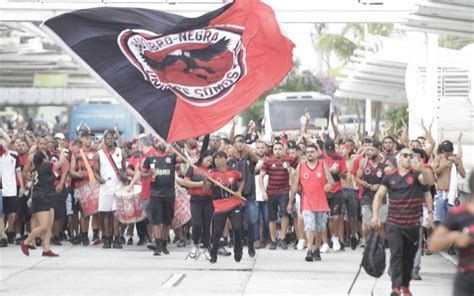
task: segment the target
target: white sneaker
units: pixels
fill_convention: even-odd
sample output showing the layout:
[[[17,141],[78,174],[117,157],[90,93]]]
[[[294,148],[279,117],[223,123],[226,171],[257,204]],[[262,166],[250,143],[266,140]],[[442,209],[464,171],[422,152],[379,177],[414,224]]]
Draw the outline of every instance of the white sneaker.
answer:
[[[339,251],[341,248],[340,241],[339,243],[339,238],[337,237],[332,237],[333,246],[333,250],[335,251]]]
[[[298,242],[297,246],[297,250],[304,250],[305,246],[305,239],[300,239]]]
[[[324,243],[321,248],[320,251],[322,253],[326,253],[328,252],[330,248],[328,244],[326,243]]]

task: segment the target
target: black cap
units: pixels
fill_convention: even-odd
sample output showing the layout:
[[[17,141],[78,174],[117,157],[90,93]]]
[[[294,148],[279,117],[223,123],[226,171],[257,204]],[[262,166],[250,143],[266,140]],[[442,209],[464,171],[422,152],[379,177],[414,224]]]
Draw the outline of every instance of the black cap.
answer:
[[[378,148],[380,150],[382,149],[382,145],[381,142],[380,142],[376,140],[375,139],[372,143],[372,146]]]
[[[330,139],[331,140],[327,140],[324,144],[324,147],[326,151],[330,151],[331,152],[335,151],[335,145],[334,141]]]
[[[85,129],[87,130],[82,131],[82,137],[92,136],[96,136],[95,135],[91,130]]]

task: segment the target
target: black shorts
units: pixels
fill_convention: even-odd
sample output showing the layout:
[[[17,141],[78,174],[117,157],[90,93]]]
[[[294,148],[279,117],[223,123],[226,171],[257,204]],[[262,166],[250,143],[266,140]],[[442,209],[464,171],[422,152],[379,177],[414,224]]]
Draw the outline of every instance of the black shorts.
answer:
[[[342,190],[341,190],[334,193],[330,192],[327,193],[327,197],[330,210],[331,216],[340,215],[341,213],[342,206],[343,202],[343,199]]]
[[[55,194],[54,199],[54,203],[53,203],[55,215],[55,220],[63,219],[66,218],[66,204],[67,194],[68,194],[67,190],[63,190],[62,192],[58,193]]]
[[[269,197],[267,201],[268,215],[268,220],[272,222],[277,220],[278,218],[278,213],[281,217],[288,216],[287,209],[287,208],[289,201],[289,193],[284,193],[286,194],[282,194]]]
[[[175,198],[174,196],[162,197],[154,197],[152,196],[149,201],[146,211],[149,221],[151,225],[160,225],[162,224],[167,225],[171,225],[174,214],[174,208]]]
[[[357,190],[348,188],[344,188],[342,191],[343,201],[343,205],[345,205],[348,218],[350,219],[354,219],[358,218],[359,210],[358,198],[357,194]]]
[[[47,195],[43,194],[41,195],[36,195],[38,196],[33,195],[32,200],[32,212],[35,213],[46,211],[50,211],[50,209],[54,208],[54,195]]]
[[[3,196],[3,211],[5,215],[11,214],[13,213],[17,213],[19,206],[20,202],[20,198],[19,198],[16,196]]]

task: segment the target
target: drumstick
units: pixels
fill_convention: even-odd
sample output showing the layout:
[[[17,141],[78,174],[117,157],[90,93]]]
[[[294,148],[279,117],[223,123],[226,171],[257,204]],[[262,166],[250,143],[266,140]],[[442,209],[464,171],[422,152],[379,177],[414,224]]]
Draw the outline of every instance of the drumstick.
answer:
[[[212,178],[205,172],[199,168],[195,165],[182,154],[173,147],[170,144],[170,150],[176,154],[193,168],[200,171],[200,172],[208,178],[210,182],[219,187],[225,191],[233,195],[238,197],[244,201],[247,201],[247,199],[228,188],[224,186],[216,180]]]

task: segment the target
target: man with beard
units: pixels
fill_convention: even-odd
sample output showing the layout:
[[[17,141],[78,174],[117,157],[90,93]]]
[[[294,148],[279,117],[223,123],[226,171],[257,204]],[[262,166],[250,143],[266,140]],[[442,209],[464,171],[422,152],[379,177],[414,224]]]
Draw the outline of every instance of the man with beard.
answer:
[[[162,253],[168,255],[167,242],[168,242],[170,226],[174,215],[175,191],[175,169],[177,161],[177,155],[167,152],[167,146],[161,141],[157,147],[158,154],[149,156],[145,159],[141,176],[145,178],[151,177],[150,184],[150,200],[147,209],[147,213],[149,221],[152,226],[153,233],[155,238],[155,246],[154,255],[158,257]]]
[[[275,250],[277,247],[277,229],[276,225],[278,214],[282,217],[280,240],[280,247],[285,250],[288,248],[285,238],[287,232],[289,221],[287,210],[289,199],[289,184],[290,174],[293,170],[292,166],[294,166],[292,159],[285,155],[284,146],[281,142],[276,142],[273,146],[273,157],[267,158],[264,162],[263,166],[260,171],[259,184],[263,199],[267,201],[269,220],[269,225],[271,240],[270,250]],[[269,177],[268,186],[264,186],[264,177],[268,174]]]
[[[363,187],[361,203],[362,225],[362,235],[365,241],[368,237],[371,220],[373,215],[372,206],[373,200],[385,174],[392,170],[391,167],[386,165],[384,158],[380,155],[381,145],[379,141],[374,141],[371,147],[367,151],[367,158],[361,161],[356,178],[356,183]],[[379,220],[382,225],[380,232],[382,238],[385,239],[385,234],[384,225],[387,219],[388,211],[388,206],[385,198],[383,198],[379,213]]]
[[[98,152],[92,147],[94,134],[89,130],[84,130],[82,133],[82,147],[76,150],[72,155],[70,171],[72,178],[76,179],[75,186],[76,186],[75,195],[79,200],[89,198],[98,199],[99,187],[99,183],[96,181],[101,177],[92,169],[95,165],[95,156]],[[89,245],[88,229],[89,229],[90,216],[85,216],[82,208],[81,214],[82,214],[80,223],[81,227],[81,240],[84,247]],[[94,240],[98,238],[98,225],[92,224]]]
[[[126,158],[121,149],[115,146],[115,133],[107,131],[104,135],[104,148],[98,151],[95,157],[94,163],[96,172],[99,172],[100,177],[98,178],[100,184],[99,199],[99,212],[102,216],[103,225],[104,229],[103,230],[105,237],[103,248],[108,249],[112,247],[112,239],[114,249],[121,249],[122,247],[119,234],[119,222],[115,216],[116,206],[114,199],[114,194],[121,184],[120,175],[119,171],[125,168],[125,162]]]
[[[257,224],[260,225],[259,221],[262,221],[262,238],[260,235],[260,228],[256,233],[256,240],[254,245],[256,249],[265,248],[267,242],[269,238],[268,217],[267,201],[263,199],[262,195],[262,191],[260,186],[256,186],[256,198],[258,211]],[[262,168],[264,161],[267,157],[266,153],[267,151],[267,145],[263,141],[259,140],[256,143],[256,147],[257,163],[255,169],[255,183],[257,184],[259,179],[260,169]],[[268,175],[264,179],[264,187],[268,186]]]
[[[234,138],[234,144],[235,152],[233,156],[229,159],[228,164],[230,168],[237,170],[241,173],[244,184],[242,191],[242,196],[247,199],[243,207],[244,216],[248,222],[248,233],[247,237],[248,253],[251,258],[255,256],[254,242],[256,241],[256,232],[258,232],[258,212],[256,198],[256,185],[254,176],[255,172],[255,166],[257,161],[257,157],[254,152],[249,149],[245,142],[245,139],[243,135],[236,135]]]

